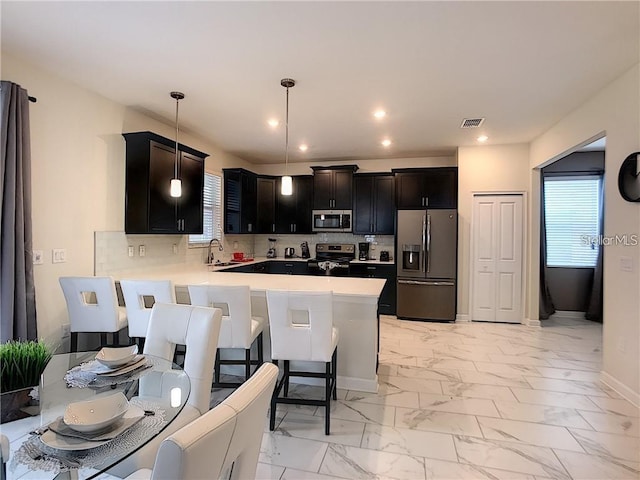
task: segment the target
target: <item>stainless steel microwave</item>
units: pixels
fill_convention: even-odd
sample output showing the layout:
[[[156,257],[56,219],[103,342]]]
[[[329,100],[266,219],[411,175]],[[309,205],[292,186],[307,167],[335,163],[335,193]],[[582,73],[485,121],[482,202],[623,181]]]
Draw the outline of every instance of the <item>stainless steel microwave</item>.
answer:
[[[352,210],[313,210],[312,217],[312,230],[315,232],[352,232]]]

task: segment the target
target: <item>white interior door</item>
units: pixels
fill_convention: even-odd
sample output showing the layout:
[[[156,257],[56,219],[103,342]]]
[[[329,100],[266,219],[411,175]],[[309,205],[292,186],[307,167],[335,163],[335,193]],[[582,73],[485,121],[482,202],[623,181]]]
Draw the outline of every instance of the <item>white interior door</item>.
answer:
[[[522,323],[522,290],[523,216],[523,195],[474,195],[472,226],[473,255],[472,262],[473,275],[471,320]]]

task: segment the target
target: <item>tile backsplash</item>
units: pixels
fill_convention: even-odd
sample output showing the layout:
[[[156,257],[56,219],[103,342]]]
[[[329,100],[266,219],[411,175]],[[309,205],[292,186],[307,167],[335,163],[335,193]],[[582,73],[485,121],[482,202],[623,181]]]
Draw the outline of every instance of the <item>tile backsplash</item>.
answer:
[[[188,235],[128,235],[121,231],[95,231],[94,242],[94,275],[109,275],[115,272],[132,271],[145,268],[164,266],[172,266],[205,264],[209,245],[197,246],[188,246]],[[320,233],[304,235],[225,235],[222,240],[223,250],[213,245],[214,260],[227,261],[231,259],[233,252],[242,252],[247,256],[265,257],[269,246],[268,238],[275,238],[278,257],[282,258],[286,247],[293,247],[297,256],[301,253],[300,244],[307,240],[312,257],[314,256],[316,243],[353,243],[357,245],[360,242],[370,241],[375,248],[370,251],[370,256],[378,258],[380,250],[387,250],[394,258],[394,237],[387,235],[369,236],[355,235],[348,233]],[[140,257],[140,246],[144,246],[145,255]],[[133,247],[133,256],[129,257],[129,247]]]

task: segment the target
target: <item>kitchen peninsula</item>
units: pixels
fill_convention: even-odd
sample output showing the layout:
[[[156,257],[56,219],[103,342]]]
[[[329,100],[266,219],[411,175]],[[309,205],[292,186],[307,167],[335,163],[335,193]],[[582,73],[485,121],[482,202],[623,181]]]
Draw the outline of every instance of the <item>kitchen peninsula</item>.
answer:
[[[252,314],[269,320],[265,290],[312,291],[333,291],[334,324],[339,330],[338,359],[338,388],[377,393],[378,314],[378,300],[385,284],[384,279],[366,278],[248,273],[233,273],[222,270],[208,271],[205,266],[195,267],[157,268],[111,275],[117,280],[124,279],[144,279],[149,280],[170,279],[176,287],[177,299],[178,303],[189,303],[189,298],[186,286],[192,284],[231,285],[249,285],[251,290]],[[265,361],[270,361],[270,339],[268,328],[264,336],[264,347]],[[324,367],[318,363],[318,368]]]

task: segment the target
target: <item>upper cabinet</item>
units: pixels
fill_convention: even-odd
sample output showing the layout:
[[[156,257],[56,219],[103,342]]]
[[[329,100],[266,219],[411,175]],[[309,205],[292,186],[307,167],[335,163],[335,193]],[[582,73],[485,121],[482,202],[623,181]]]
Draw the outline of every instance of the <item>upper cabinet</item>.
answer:
[[[252,172],[242,169],[223,169],[225,202],[224,203],[224,233],[231,234],[236,234],[257,233],[256,225],[257,215],[257,176]]]
[[[125,220],[125,234],[201,234],[203,230],[203,211],[204,159],[209,155],[179,143],[178,162],[178,177],[182,182],[182,196],[177,198],[170,196],[170,182],[175,174],[175,142],[152,132],[123,133],[126,141]]]
[[[314,172],[313,179],[313,210],[328,210],[332,209],[341,210],[352,210],[352,189],[353,173],[359,168],[355,165],[343,165],[345,166],[325,167],[312,167]]]
[[[256,233],[263,234],[276,233],[276,197],[277,193],[276,186],[276,178],[272,177],[257,177],[257,204]]]
[[[362,174],[353,176],[353,185],[354,189],[353,198],[353,233],[367,235],[377,234],[382,235],[393,235],[395,231],[395,183],[393,174]]]
[[[458,190],[457,167],[442,167],[438,168],[416,169],[400,169],[394,170],[396,181],[396,204],[398,209],[441,208],[457,208],[457,194]]]
[[[276,228],[275,233],[290,234],[301,234],[312,233],[312,210],[313,188],[313,177],[308,175],[306,176],[296,176],[292,177],[293,185],[293,191],[292,195],[285,196],[280,194],[281,184],[280,177],[276,182]]]

